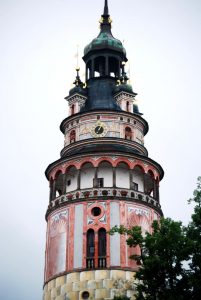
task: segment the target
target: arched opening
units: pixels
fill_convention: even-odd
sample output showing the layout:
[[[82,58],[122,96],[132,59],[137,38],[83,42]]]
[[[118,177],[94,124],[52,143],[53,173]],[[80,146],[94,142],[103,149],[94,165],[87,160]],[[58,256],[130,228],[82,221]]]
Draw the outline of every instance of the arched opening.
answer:
[[[105,69],[106,61],[105,57],[101,56],[96,58],[95,57],[94,63],[94,67],[95,77],[105,76],[105,72],[106,74]]]
[[[68,192],[76,190],[78,185],[78,170],[73,166],[69,167],[66,171],[66,192]]]
[[[75,105],[73,104],[71,108],[71,115],[74,115],[75,113]]]
[[[119,63],[118,59],[117,59],[113,57],[109,57],[109,76],[114,77],[119,77]]]
[[[103,268],[106,267],[106,230],[104,228],[100,228],[98,232],[98,266],[99,268]]]
[[[87,61],[86,68],[86,81],[92,77],[93,77],[92,70],[92,64],[90,60],[88,63]]]
[[[143,192],[144,192],[144,170],[139,166],[135,166],[134,170],[133,168],[132,177],[132,181],[131,188],[136,191]]]
[[[60,171],[56,174],[55,179],[55,187],[54,196],[57,197],[61,196],[63,193],[63,175],[61,171]]]
[[[125,139],[132,140],[132,132],[131,128],[127,126],[125,129]]]
[[[50,191],[50,195],[49,199],[50,201],[54,199],[55,195],[54,197],[54,182],[52,178],[51,178],[49,183]]]
[[[112,166],[109,162],[105,161],[104,161],[99,164],[97,172],[97,178],[94,178],[94,187],[100,188],[103,187],[112,187],[113,185],[113,171]]]
[[[156,197],[155,196],[156,192],[155,194],[156,188],[155,181],[153,172],[150,169],[146,175],[145,173],[145,193],[148,195],[152,197]]]
[[[95,169],[92,163],[85,163],[82,167],[80,173],[80,188],[83,189],[89,188],[93,188],[93,184],[95,176]]]
[[[87,251],[86,265],[88,269],[91,269],[95,267],[94,263],[95,247],[95,236],[94,231],[93,229],[89,229],[87,232],[87,243],[86,248],[87,246],[86,253]]]
[[[129,100],[128,102],[127,100],[126,105],[126,111],[129,112],[130,110]]]
[[[116,186],[119,187],[129,189],[130,187],[130,179],[129,168],[127,164],[122,162],[123,163],[119,163],[116,168]]]
[[[157,197],[155,197],[157,201],[160,201],[159,186],[159,179],[157,178],[155,182],[156,184],[156,193],[155,191],[156,195],[155,196]]]
[[[76,140],[76,134],[75,130],[72,130],[70,133],[70,143],[74,143]]]

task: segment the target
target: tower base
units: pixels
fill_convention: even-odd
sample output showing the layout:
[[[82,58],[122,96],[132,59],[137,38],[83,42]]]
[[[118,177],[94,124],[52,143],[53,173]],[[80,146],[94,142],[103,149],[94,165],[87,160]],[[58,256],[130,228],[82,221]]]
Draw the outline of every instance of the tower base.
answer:
[[[94,270],[92,271],[86,271],[70,273],[66,275],[58,277],[48,282],[44,287],[44,295],[43,300],[81,300],[85,299],[92,300],[108,300],[113,299],[115,295],[126,295],[133,300],[135,292],[134,289],[134,277],[135,273],[133,272],[122,270]]]

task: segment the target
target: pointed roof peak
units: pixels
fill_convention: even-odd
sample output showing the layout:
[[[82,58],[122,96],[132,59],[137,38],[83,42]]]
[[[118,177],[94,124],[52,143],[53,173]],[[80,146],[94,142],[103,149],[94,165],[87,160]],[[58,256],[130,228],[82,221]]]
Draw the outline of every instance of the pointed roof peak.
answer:
[[[104,16],[108,16],[109,14],[108,1],[109,0],[105,0],[104,10],[103,14]]]
[[[108,4],[108,0],[105,0],[104,4],[104,8],[103,15],[102,14],[100,22],[101,26],[101,32],[109,32],[111,35],[111,22],[112,22],[110,18]]]

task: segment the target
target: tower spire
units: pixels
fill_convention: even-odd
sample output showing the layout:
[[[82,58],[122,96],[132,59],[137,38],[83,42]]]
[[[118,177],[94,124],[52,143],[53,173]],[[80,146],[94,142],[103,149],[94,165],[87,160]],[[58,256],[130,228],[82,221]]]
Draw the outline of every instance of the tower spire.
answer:
[[[101,31],[107,32],[111,33],[111,21],[109,13],[108,2],[108,0],[105,0],[104,6],[104,10],[102,15],[101,18],[100,22],[101,26]]]
[[[104,10],[103,14],[104,16],[108,16],[109,15],[108,2],[109,1],[105,0]]]

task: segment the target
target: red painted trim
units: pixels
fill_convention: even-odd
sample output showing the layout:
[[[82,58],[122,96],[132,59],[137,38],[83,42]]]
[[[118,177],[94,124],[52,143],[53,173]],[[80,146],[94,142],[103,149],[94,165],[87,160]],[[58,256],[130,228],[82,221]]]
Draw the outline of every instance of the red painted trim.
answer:
[[[95,160],[94,157],[85,157],[78,161],[79,160],[73,160],[56,167],[51,173],[50,172],[49,178],[55,180],[59,173],[63,174],[68,173],[68,169],[74,166],[77,170],[82,168],[84,164],[89,163],[91,163],[94,168],[99,166],[102,162],[106,161],[112,165],[112,167],[117,167],[119,163],[125,163],[128,167],[129,169],[133,169],[137,166],[141,167],[143,169],[144,173],[148,173],[149,171],[153,172],[154,176],[154,179],[159,178],[159,174],[156,168],[155,168],[151,165],[146,163],[146,164],[141,160],[135,160],[133,161],[123,156],[118,156],[118,158],[114,160],[111,156],[103,156],[105,157],[100,157]]]

